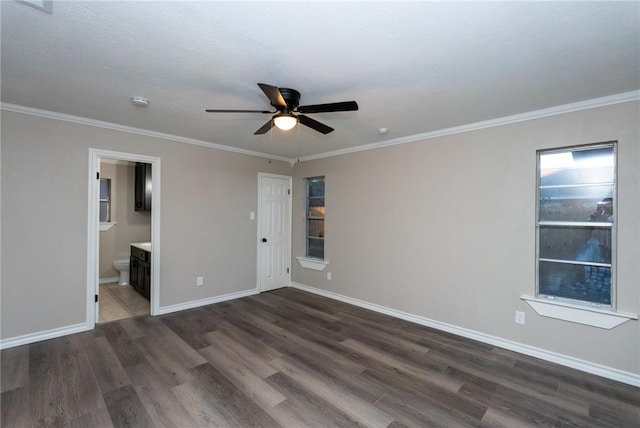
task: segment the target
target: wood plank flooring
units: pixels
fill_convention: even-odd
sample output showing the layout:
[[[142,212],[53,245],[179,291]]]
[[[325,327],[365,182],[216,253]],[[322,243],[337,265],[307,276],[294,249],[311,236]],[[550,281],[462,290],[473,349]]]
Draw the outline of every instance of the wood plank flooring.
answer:
[[[295,289],[289,288],[158,317],[142,316],[98,325],[95,330],[1,351],[1,427],[61,426],[70,427],[360,427],[462,427],[466,426],[517,427],[640,427],[640,389],[393,318]]]

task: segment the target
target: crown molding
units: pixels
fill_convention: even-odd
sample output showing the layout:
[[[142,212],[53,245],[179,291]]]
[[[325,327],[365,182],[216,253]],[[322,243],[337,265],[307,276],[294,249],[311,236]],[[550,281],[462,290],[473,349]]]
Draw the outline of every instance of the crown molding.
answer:
[[[590,109],[630,102],[640,101],[640,90],[627,92],[523,113],[434,131],[406,136],[388,140],[296,158],[290,158],[252,151],[190,138],[132,127],[76,116],[7,103],[0,103],[0,109],[29,115],[87,125],[173,141],[207,147],[225,151],[287,162],[292,166],[299,162],[325,158],[391,146],[427,140],[435,138],[495,127]]]
[[[489,128],[548,117],[585,110],[640,100],[640,90],[636,90],[619,94],[572,103],[523,113],[454,127],[377,142],[354,147],[317,154],[298,158],[300,162],[337,156],[362,151],[409,143]]]
[[[50,119],[74,123],[118,131],[139,135],[163,139],[188,144],[202,146],[219,150],[282,161],[291,163],[292,159],[285,157],[233,147],[185,137],[133,127],[77,116],[17,105],[4,102],[0,104],[0,109],[13,112]]]

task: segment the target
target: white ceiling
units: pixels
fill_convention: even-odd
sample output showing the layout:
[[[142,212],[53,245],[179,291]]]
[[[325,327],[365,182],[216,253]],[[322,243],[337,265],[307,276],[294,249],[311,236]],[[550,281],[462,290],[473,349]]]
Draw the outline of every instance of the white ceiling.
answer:
[[[1,1],[1,102],[99,120],[287,158],[295,158],[340,150],[640,89],[640,2],[322,2],[154,2],[84,2],[53,1],[51,15],[16,1]],[[356,100],[361,108],[356,112],[324,113],[308,115],[336,129],[325,136],[301,125],[288,133],[275,129],[261,137],[252,134],[270,118],[260,114],[205,114],[205,108],[271,109],[257,82],[298,89],[302,94],[301,105]],[[147,108],[132,106],[130,96],[143,96],[150,100]],[[385,136],[377,132],[381,126],[390,129]]]

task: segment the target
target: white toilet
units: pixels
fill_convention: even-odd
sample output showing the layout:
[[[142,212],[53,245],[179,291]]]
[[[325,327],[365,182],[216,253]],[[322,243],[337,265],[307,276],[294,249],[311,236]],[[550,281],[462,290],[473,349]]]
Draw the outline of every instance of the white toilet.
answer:
[[[130,259],[125,259],[123,260],[117,260],[113,262],[113,268],[120,272],[119,285],[124,286],[129,284]]]

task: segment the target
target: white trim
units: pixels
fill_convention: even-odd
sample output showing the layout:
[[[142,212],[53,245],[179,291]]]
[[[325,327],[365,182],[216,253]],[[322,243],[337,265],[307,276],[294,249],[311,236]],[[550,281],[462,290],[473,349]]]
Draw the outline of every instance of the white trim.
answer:
[[[113,226],[117,224],[117,222],[100,222],[99,225],[99,229],[101,232],[110,230]]]
[[[117,276],[116,277],[112,277],[100,278],[99,280],[99,284],[107,284],[119,282],[120,278]]]
[[[640,100],[640,90],[636,90],[619,94],[567,104],[549,108],[478,122],[402,137],[395,139],[378,142],[307,156],[299,157],[300,162],[342,155],[356,152],[409,143],[489,128],[569,113]]]
[[[289,162],[293,159],[244,149],[209,142],[166,133],[159,132],[102,121],[83,117],[44,110],[7,103],[0,103],[0,109],[13,112],[34,116],[79,124],[108,129],[123,132],[173,141],[183,143],[207,147],[220,150],[253,156],[275,160]]]
[[[330,262],[321,259],[305,257],[300,256],[296,258],[299,263],[303,268],[310,269],[318,271],[323,271]]]
[[[249,290],[227,294],[210,298],[201,299],[193,301],[161,307],[157,309],[156,315],[161,315],[186,310],[230,300],[254,295],[260,292],[256,289]]]
[[[8,103],[0,103],[0,109],[35,116],[109,129],[184,143],[202,146],[226,151],[288,162],[292,167],[299,162],[337,156],[345,154],[414,142],[483,129],[543,118],[553,116],[640,100],[640,89],[623,93],[561,105],[549,108],[532,111],[433,131],[348,148],[295,158],[290,158],[252,151],[190,138],[132,127],[76,116],[27,107]]]
[[[0,350],[37,342],[86,331],[93,329],[93,326],[88,327],[86,323],[81,323],[49,330],[14,337],[0,340]],[[161,315],[194,308],[225,301],[249,296],[258,294],[258,289],[253,289],[240,292],[232,293],[211,298],[202,299],[178,304],[160,307],[157,309],[155,315]]]
[[[102,158],[114,159],[135,162],[144,162],[152,165],[152,198],[151,227],[152,259],[150,315],[156,315],[159,309],[160,295],[160,234],[161,180],[161,159],[153,156],[89,148],[88,204],[87,259],[87,287],[86,310],[86,328],[89,330],[94,328],[97,319],[96,306],[93,295],[96,293],[95,284],[99,284],[98,269],[97,265],[99,236],[98,205],[99,190],[96,177],[100,167],[100,162]]]
[[[640,374],[628,372],[557,353],[501,338],[476,331],[441,322],[357,299],[302,284],[292,282],[290,286],[309,292],[320,295],[391,316],[474,340],[489,344],[571,368],[634,386],[640,387]]]
[[[257,195],[258,199],[257,203],[256,228],[257,237],[256,242],[256,264],[256,288],[260,293],[262,290],[262,273],[261,247],[262,231],[261,227],[262,209],[262,188],[261,183],[263,178],[270,178],[287,180],[289,190],[288,211],[288,224],[284,226],[289,228],[289,237],[288,250],[285,259],[290,261],[291,257],[293,231],[292,226],[293,184],[293,180],[292,176],[269,173],[258,172]],[[285,282],[291,282],[291,266],[289,266],[288,281]]]
[[[0,340],[0,350],[11,348],[23,345],[51,339],[81,332],[89,330],[85,323],[81,323],[39,332],[27,334],[10,338]]]
[[[620,325],[630,320],[638,320],[638,315],[634,314],[615,311],[608,309],[591,306],[580,305],[562,301],[545,299],[526,295],[522,295],[521,299],[525,301],[536,313],[542,316],[596,327],[606,329],[611,329]]]
[[[85,323],[87,331],[94,328],[99,316],[94,298],[94,294],[99,294],[99,265],[98,261],[99,247],[99,197],[100,193],[99,186],[99,182],[96,178],[96,174],[100,171],[100,158],[92,153],[92,149],[89,149],[88,188],[88,197],[87,201],[88,207],[87,234],[87,254],[86,303],[85,311],[86,315]]]

